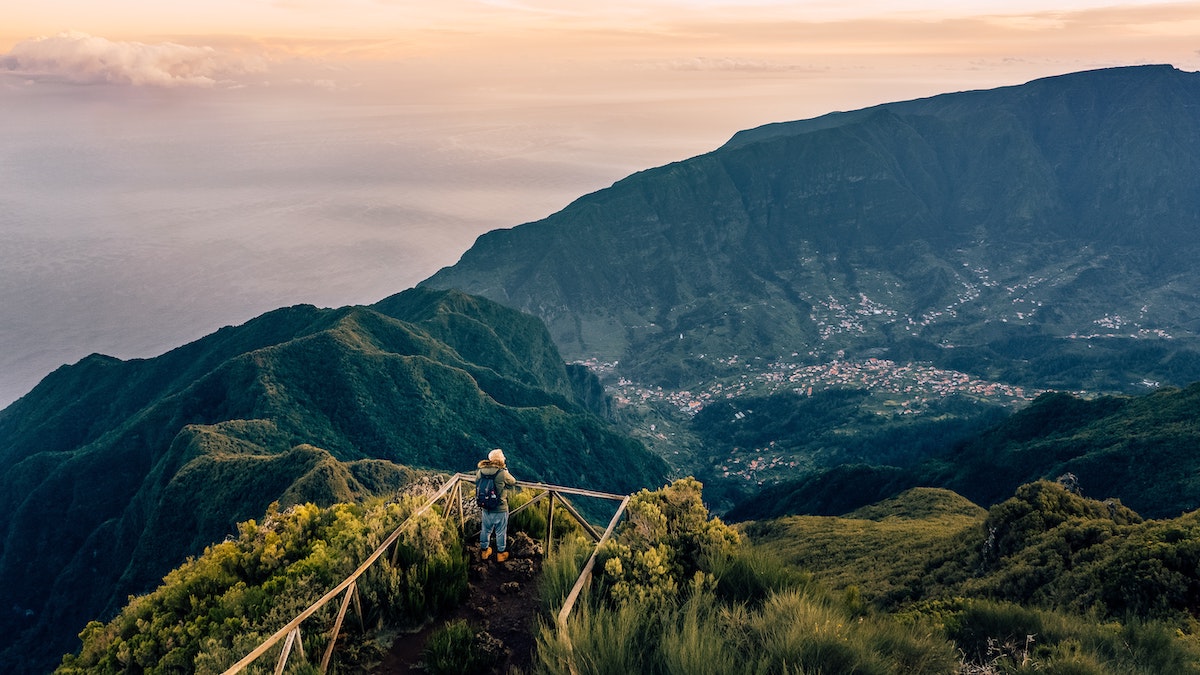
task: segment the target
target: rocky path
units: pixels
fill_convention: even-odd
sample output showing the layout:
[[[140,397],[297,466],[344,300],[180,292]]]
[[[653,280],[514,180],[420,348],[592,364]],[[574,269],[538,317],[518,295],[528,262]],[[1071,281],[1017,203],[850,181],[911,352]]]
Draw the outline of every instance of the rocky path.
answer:
[[[419,666],[423,650],[430,635],[451,621],[466,620],[476,631],[476,646],[494,653],[495,673],[505,673],[514,668],[525,672],[532,662],[539,608],[538,590],[543,554],[542,545],[522,533],[515,533],[509,538],[510,559],[498,564],[493,554],[491,561],[480,561],[478,543],[470,545],[469,595],[464,603],[448,615],[436,619],[418,633],[398,636],[380,666],[373,670],[374,675],[404,675],[425,673]]]

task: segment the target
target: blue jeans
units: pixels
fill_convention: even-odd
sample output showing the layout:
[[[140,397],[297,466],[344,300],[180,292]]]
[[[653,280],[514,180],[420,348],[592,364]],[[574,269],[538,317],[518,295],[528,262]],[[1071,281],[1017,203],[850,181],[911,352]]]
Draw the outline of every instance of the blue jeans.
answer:
[[[480,537],[481,550],[489,547],[490,536],[494,531],[495,535],[497,552],[502,552],[506,550],[506,535],[509,511],[495,511],[481,510],[481,517],[482,530]]]

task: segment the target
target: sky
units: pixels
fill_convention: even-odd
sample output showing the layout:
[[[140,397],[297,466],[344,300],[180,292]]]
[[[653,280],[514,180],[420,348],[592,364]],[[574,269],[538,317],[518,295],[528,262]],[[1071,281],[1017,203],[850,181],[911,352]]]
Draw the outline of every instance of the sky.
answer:
[[[7,7],[0,36],[0,408],[29,391],[46,373],[96,352],[127,359],[147,358],[281,306],[368,304],[414,285],[459,257],[481,233],[539,219],[634,172],[714,150],[739,129],[948,92],[1019,84],[1040,77],[1103,67],[1165,62],[1188,72],[1200,69],[1200,2],[857,1],[595,0],[208,0],[201,2],[42,0]]]

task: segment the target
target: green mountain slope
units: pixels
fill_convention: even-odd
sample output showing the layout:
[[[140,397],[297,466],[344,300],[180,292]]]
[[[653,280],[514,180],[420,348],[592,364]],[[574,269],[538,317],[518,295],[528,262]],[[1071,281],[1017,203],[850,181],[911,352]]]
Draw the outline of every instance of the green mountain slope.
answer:
[[[1108,397],[1087,401],[1063,394],[1047,395],[987,433],[956,449],[938,466],[931,467],[930,477],[980,503],[994,503],[1019,484],[1041,477],[1054,478],[1068,472],[1076,475],[1084,494],[1099,498],[1116,497],[1146,517],[1171,517],[1200,506],[1200,460],[1195,451],[1200,444],[1200,383],[1181,389],[1167,389],[1139,397]]]
[[[933,562],[959,553],[964,539],[979,542],[982,523],[987,514],[985,510],[951,491],[929,488],[915,488],[884,501],[838,516],[793,516],[749,522],[741,526],[753,542],[801,568],[812,572],[833,588],[838,590],[853,586],[861,587],[871,600],[904,592],[926,574]]]
[[[1062,393],[1047,394],[997,424],[907,464],[870,464],[859,458],[856,463],[811,472],[799,479],[781,482],[733,508],[727,516],[734,520],[766,519],[789,514],[836,515],[893,495],[916,485],[949,488],[979,504],[992,505],[1009,496],[1021,484],[1073,474],[1084,494],[1100,498],[1116,498],[1148,517],[1161,518],[1196,509],[1200,502],[1200,459],[1194,450],[1200,445],[1200,382],[1183,389],[1168,388],[1141,396],[1108,396],[1089,400]],[[904,454],[895,449],[893,459]]]
[[[1118,502],[1087,499],[1056,483],[1041,481],[1020,486],[1012,496],[985,512],[953,493],[931,490],[911,490],[887,502],[839,517],[794,516],[745,524],[743,530],[757,546],[766,547],[836,588],[857,587],[866,599],[893,610],[909,603],[958,598],[984,598],[1114,620],[1194,621],[1200,590],[1198,575],[1200,519],[1195,511],[1166,520],[1145,520]]]
[[[991,91],[958,93],[742,132],[718,151],[636,174],[537,222],[484,234],[456,265],[437,272],[424,285],[475,292],[544,318],[564,355],[616,361],[621,374],[639,381],[683,388],[731,371],[718,360],[734,355],[819,362],[866,356],[924,361],[999,381],[1046,388],[1128,390],[1144,379],[1180,384],[1200,379],[1197,230],[1200,219],[1200,74],[1150,66],[1076,73]]]
[[[842,591],[848,600],[889,614],[911,628],[935,625],[953,642],[967,672],[1171,673],[1200,672],[1200,652],[1195,631],[1200,584],[1197,511],[1166,520],[1145,520],[1118,502],[1089,500],[1056,483],[1041,481],[1020,486],[1013,495],[985,512],[950,491],[913,489],[889,501],[838,517],[795,516],[746,524],[741,528],[758,550],[781,556],[789,563],[809,571],[817,582]]]
[[[334,503],[392,491],[413,477],[412,469],[469,470],[489,447],[505,447],[513,472],[521,478],[590,486],[622,493],[660,482],[666,467],[638,443],[616,433],[574,391],[594,396],[595,382],[567,370],[540,322],[485,300],[453,292],[411,290],[369,307],[281,309],[152,359],[124,362],[97,355],[60,369],[0,415],[0,502],[10,516],[0,530],[0,592],[11,604],[1,615],[0,661],[36,672],[74,646],[74,635],[87,620],[118,610],[129,593],[145,591],[181,560],[233,532],[236,522],[261,515],[271,501]]]

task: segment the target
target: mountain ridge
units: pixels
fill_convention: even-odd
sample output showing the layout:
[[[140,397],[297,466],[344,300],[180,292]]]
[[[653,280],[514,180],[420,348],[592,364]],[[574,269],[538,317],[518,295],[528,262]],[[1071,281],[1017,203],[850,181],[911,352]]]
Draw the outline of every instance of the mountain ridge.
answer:
[[[1128,391],[1143,378],[1183,385],[1200,377],[1194,365],[1177,374],[1167,365],[1175,354],[1196,355],[1200,308],[1180,290],[1200,286],[1192,267],[1200,209],[1194,177],[1200,171],[1200,74],[1153,65],[1074,73],[1007,88],[945,95],[744,132],[716,151],[632,175],[540,221],[483,234],[455,265],[442,269],[420,285],[462,288],[542,317],[566,357],[619,361],[621,374],[680,389],[714,376],[713,356],[748,355],[829,361],[837,354],[880,350],[901,355],[915,344],[934,354],[936,363],[974,362],[969,372],[1028,386]],[[1089,362],[1089,367],[1066,372],[1013,351],[1033,340],[1041,351]],[[1131,339],[1158,353],[1153,362],[1124,373],[1119,358]],[[971,355],[957,359],[945,347],[961,347]]]
[[[660,482],[666,464],[596,415],[593,382],[567,371],[540,322],[486,300],[451,291],[412,289],[373,306],[326,309],[304,306],[280,309],[149,360],[125,362],[96,355],[56,371],[0,416],[0,502],[11,516],[0,528],[0,591],[13,605],[0,613],[0,660],[37,671],[67,650],[84,621],[119,610],[129,593],[144,592],[184,558],[229,534],[238,522],[261,516],[270,502],[331,504],[394,492],[423,472],[469,470],[491,447],[505,447],[513,473],[525,479],[578,485],[586,474],[597,488],[625,493]]]

